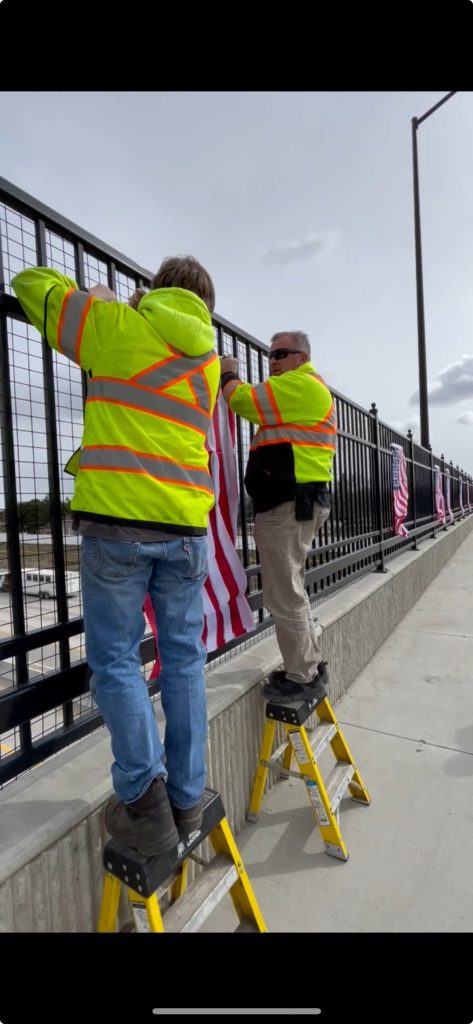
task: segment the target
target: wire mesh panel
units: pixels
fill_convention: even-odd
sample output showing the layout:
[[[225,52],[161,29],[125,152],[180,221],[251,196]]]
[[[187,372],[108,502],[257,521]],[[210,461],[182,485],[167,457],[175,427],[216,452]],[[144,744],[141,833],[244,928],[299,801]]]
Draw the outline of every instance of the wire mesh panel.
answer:
[[[80,548],[70,508],[74,479],[63,471],[67,461],[81,443],[87,382],[80,368],[48,347],[34,328],[28,324],[11,290],[11,278],[26,266],[50,266],[76,281],[82,290],[99,283],[108,285],[124,303],[137,288],[149,285],[150,273],[0,178],[0,428],[1,450],[0,499],[0,785],[101,724],[91,696],[85,656],[79,564]],[[317,602],[363,573],[384,567],[385,558],[416,544],[418,538],[445,527],[436,514],[435,465],[439,465],[442,493],[447,500],[448,481],[453,521],[473,510],[473,478],[380,421],[375,407],[368,411],[333,391],[338,430],[329,515],[307,558],[306,583],[309,595]],[[249,596],[256,631],[210,654],[209,661],[226,659],[241,644],[250,645],[271,627],[271,619],[262,604],[260,568],[254,538],[254,511],[244,486],[245,469],[256,426],[237,417],[236,448],[239,500],[236,547],[247,575]],[[240,379],[254,385],[269,377],[268,347],[234,325],[215,315],[214,329],[217,352],[238,357]],[[406,460],[409,491],[405,538],[393,533],[392,444],[401,446]],[[148,638],[143,644],[144,675],[148,680],[154,649]]]

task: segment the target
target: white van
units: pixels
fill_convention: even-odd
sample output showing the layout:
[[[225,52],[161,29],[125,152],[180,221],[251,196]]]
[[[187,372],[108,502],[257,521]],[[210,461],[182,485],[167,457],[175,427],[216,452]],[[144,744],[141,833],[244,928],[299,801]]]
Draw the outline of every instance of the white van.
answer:
[[[52,598],[56,597],[56,580],[55,571],[51,569],[40,569],[26,568],[21,571],[24,593],[38,596],[41,598]],[[80,572],[66,571],[65,575],[66,591],[67,596],[71,596],[80,592]]]

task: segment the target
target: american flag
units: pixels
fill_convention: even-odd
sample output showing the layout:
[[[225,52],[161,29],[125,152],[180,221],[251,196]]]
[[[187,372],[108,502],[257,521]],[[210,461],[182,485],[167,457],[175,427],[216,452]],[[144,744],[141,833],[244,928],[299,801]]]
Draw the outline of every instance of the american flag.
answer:
[[[404,451],[400,445],[392,443],[392,477],[393,499],[393,531],[395,535],[405,537],[409,536],[408,531],[403,524],[407,514],[408,504],[408,491],[407,468]]]
[[[208,652],[218,649],[230,640],[241,636],[255,628],[253,614],[245,595],[247,579],[235,547],[237,539],[238,491],[236,463],[234,451],[235,441],[235,414],[229,409],[220,392],[215,408],[206,444],[209,454],[209,467],[215,494],[215,505],[209,515],[208,544],[208,576],[204,586],[204,629],[202,638]],[[148,595],[143,607],[157,644],[158,632],[151,600]],[[158,650],[150,678],[155,680],[160,670],[159,655]]]
[[[446,492],[446,515],[449,523],[454,523],[454,518],[451,506],[451,500],[450,477],[450,472],[448,468],[445,468]]]
[[[440,522],[445,526],[446,521],[445,508],[445,501],[443,493],[441,472],[439,466],[435,464],[435,506],[436,510],[435,519]]]
[[[208,575],[204,588],[204,603],[205,621],[203,639],[208,652],[221,648],[226,642],[256,628],[254,618],[245,594],[247,579],[236,550],[238,501],[237,469],[234,451],[235,441],[235,415],[229,408],[220,392],[215,408],[207,440],[207,447],[209,451],[209,466],[215,494],[215,505],[209,516],[208,547]]]

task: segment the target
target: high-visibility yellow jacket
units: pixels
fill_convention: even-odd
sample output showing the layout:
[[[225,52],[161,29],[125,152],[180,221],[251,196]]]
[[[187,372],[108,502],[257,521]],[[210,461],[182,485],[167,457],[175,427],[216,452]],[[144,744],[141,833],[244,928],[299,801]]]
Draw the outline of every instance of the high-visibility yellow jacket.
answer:
[[[51,268],[29,268],[17,274],[11,284],[28,318],[52,347],[78,364],[89,376],[80,462],[71,508],[85,519],[129,525],[156,527],[179,533],[204,533],[214,498],[205,443],[219,385],[219,365],[210,313],[202,300],[190,291],[177,288],[159,289],[145,294],[137,311],[122,303],[104,301],[78,290],[75,282]]]
[[[336,419],[332,394],[309,361],[295,369],[273,377],[262,383],[254,385],[241,382],[235,375],[225,374],[223,378],[223,391],[225,399],[235,412],[259,426],[252,441],[245,479],[246,489],[253,500],[256,512],[266,511],[284,502],[295,499],[297,484],[326,484],[332,479],[331,468],[336,446]]]

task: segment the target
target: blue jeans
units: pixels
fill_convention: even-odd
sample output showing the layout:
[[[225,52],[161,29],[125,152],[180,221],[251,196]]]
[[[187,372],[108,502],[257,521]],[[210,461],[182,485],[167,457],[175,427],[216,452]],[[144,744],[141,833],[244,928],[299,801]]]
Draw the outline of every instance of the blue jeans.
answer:
[[[142,796],[155,776],[167,776],[168,796],[177,807],[188,808],[197,804],[204,790],[206,775],[207,706],[203,667],[206,660],[206,651],[201,639],[203,627],[202,587],[207,573],[207,537],[179,537],[169,542],[145,543],[118,542],[83,536],[81,547],[81,573],[87,662],[94,675],[91,686],[94,697],[110,733],[113,754],[112,777],[114,788],[120,799],[130,802]],[[157,619],[162,670],[160,679],[162,703],[166,719],[164,748],[160,738],[153,707],[141,669],[140,645],[145,629],[143,602],[149,591]]]

